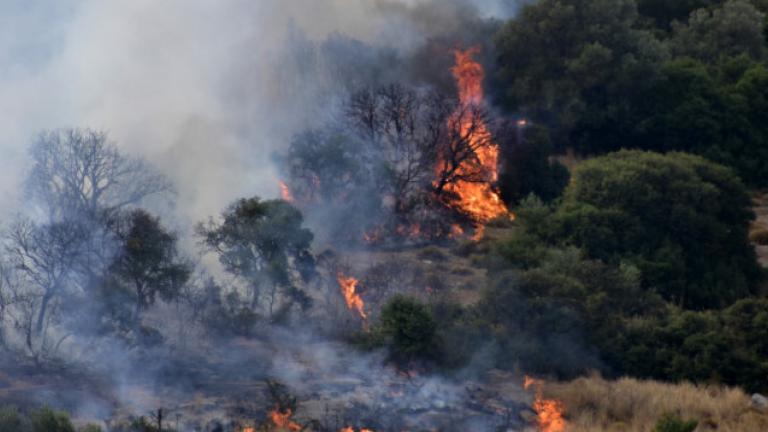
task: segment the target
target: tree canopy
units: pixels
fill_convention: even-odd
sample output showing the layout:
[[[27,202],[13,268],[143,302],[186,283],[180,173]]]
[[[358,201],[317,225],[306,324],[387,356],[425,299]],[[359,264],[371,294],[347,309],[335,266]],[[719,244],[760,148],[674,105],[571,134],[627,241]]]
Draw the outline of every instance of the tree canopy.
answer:
[[[566,190],[562,205],[554,215],[552,235],[560,241],[583,247],[589,256],[608,262],[628,262],[642,270],[644,285],[680,306],[697,309],[723,306],[756,292],[760,271],[757,267],[754,250],[747,240],[748,223],[753,219],[750,197],[740,180],[728,169],[695,156],[678,153],[664,155],[637,151],[621,151],[585,162],[575,171],[573,180]]]
[[[304,307],[309,306],[309,298],[295,283],[296,274],[305,279],[311,278],[314,267],[314,259],[309,249],[314,235],[307,229],[302,227],[303,217],[298,210],[283,200],[269,200],[263,201],[255,197],[247,199],[241,199],[230,205],[223,213],[220,221],[211,220],[206,224],[198,225],[198,233],[204,245],[218,255],[219,260],[227,271],[244,281],[251,290],[251,304],[253,309],[262,304],[265,295],[270,314],[274,312],[273,307],[278,299],[278,291],[291,301],[297,301]]]

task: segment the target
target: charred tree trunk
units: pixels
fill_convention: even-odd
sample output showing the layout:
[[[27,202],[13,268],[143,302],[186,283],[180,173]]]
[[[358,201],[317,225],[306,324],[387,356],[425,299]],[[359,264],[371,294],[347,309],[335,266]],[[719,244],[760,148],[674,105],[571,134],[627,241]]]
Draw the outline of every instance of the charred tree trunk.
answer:
[[[35,327],[35,332],[38,336],[42,333],[44,325],[45,317],[48,307],[49,303],[53,296],[53,290],[48,290],[43,296]]]

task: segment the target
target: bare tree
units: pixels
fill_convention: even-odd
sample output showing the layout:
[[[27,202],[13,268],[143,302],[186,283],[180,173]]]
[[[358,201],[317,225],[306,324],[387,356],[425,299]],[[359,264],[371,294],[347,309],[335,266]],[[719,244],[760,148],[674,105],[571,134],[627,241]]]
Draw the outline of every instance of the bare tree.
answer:
[[[436,178],[433,183],[435,193],[439,196],[443,195],[446,186],[460,182],[484,182],[493,181],[490,173],[480,159],[480,154],[494,145],[488,128],[489,118],[487,111],[478,105],[470,104],[458,105],[446,123],[445,137],[441,140],[438,152],[438,162],[436,171]]]
[[[395,212],[402,215],[408,213],[415,197],[428,188],[434,175],[436,160],[440,146],[448,139],[447,128],[450,116],[456,102],[437,93],[420,91],[400,85],[394,84],[376,89],[366,88],[352,95],[347,106],[346,114],[354,129],[366,142],[370,149],[369,156],[371,164],[384,166],[379,171],[384,173],[388,181],[383,183],[395,201]]]
[[[490,174],[479,158],[493,144],[489,130],[490,115],[482,106],[475,104],[464,104],[439,92],[419,91],[397,84],[375,89],[366,88],[352,95],[346,109],[346,114],[354,129],[369,143],[372,163],[382,162],[389,178],[388,187],[395,200],[395,211],[403,215],[411,210],[412,198],[422,192],[430,190],[438,197],[442,196],[447,185],[459,182],[488,182]]]
[[[171,185],[164,176],[155,172],[143,159],[123,155],[114,143],[109,140],[106,132],[89,129],[72,128],[41,132],[32,147],[33,168],[27,180],[27,189],[33,199],[49,211],[54,221],[68,217],[95,216],[103,212],[109,214],[126,206],[134,204],[151,195],[170,191]]]
[[[39,226],[29,221],[21,221],[12,226],[6,238],[6,251],[10,262],[15,270],[19,272],[26,287],[27,302],[35,309],[35,317],[28,316],[29,326],[26,330],[26,343],[31,350],[33,345],[32,336],[40,336],[43,332],[52,302],[60,296],[74,280],[74,266],[83,254],[83,241],[86,231],[81,225],[70,223],[55,223]]]

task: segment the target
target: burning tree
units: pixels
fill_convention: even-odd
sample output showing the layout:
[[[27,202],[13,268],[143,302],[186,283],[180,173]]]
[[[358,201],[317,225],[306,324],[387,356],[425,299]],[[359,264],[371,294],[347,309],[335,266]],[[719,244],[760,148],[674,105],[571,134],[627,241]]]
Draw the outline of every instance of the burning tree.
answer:
[[[429,238],[450,236],[452,225],[459,219],[482,223],[508,212],[494,187],[498,177],[499,151],[490,131],[493,119],[483,103],[482,84],[483,74],[482,67],[471,59],[476,50],[455,52],[456,65],[452,70],[459,86],[459,97],[455,98],[439,92],[396,84],[378,87],[365,87],[353,93],[346,102],[341,120],[319,131],[309,131],[297,136],[283,161],[290,179],[291,191],[297,191],[299,204],[312,202],[326,205],[344,202],[341,214],[365,216],[368,222],[364,228],[366,241],[377,242],[384,238]],[[350,224],[346,220],[344,230],[350,231]]]
[[[484,76],[483,67],[472,58],[478,49],[470,49],[465,51],[454,51],[456,65],[452,69],[459,91],[459,105],[448,120],[448,129],[451,133],[439,154],[438,174],[434,184],[436,192],[444,199],[447,192],[448,203],[463,212],[475,221],[484,222],[499,216],[506,215],[508,211],[494,187],[498,178],[499,152],[498,145],[494,142],[488,126],[488,120],[483,105],[483,96],[482,83]]]

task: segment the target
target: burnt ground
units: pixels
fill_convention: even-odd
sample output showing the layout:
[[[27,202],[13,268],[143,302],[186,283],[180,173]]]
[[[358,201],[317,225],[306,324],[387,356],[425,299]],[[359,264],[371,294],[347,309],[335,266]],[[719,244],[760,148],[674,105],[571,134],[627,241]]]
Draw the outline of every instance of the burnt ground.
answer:
[[[272,335],[273,329],[262,327],[263,334],[251,339],[203,342],[211,345],[192,348],[188,353],[157,351],[139,352],[125,362],[136,369],[121,370],[95,367],[53,366],[42,368],[18,360],[5,363],[0,370],[0,403],[31,407],[46,404],[68,411],[79,423],[92,422],[107,425],[124,422],[137,415],[149,417],[159,408],[163,408],[165,418],[182,431],[213,430],[218,424],[229,430],[264,424],[275,402],[267,381],[275,378],[296,398],[294,420],[314,431],[312,425],[321,424],[333,431],[351,425],[370,428],[377,431],[406,430],[524,430],[532,417],[530,407],[532,395],[521,388],[522,376],[495,370],[483,373],[450,377],[400,373],[386,365],[382,355],[355,353],[345,344],[307,335],[297,341],[282,342],[293,337],[289,334]],[[477,265],[472,253],[488,246],[488,239],[508,234],[511,228],[488,228],[485,241],[475,242],[465,238],[439,245],[413,245],[390,249],[347,251],[337,254],[337,261],[361,281],[361,290],[373,320],[386,295],[376,295],[377,284],[426,299],[432,296],[449,297],[464,304],[472,304],[479,300],[486,271]],[[382,263],[387,264],[374,272],[370,269]],[[340,314],[350,314],[343,306]]]
[[[296,402],[293,420],[314,430],[312,425],[321,424],[333,431],[351,425],[371,428],[380,432],[390,430],[420,430],[418,425],[428,425],[436,430],[528,430],[532,416],[530,408],[532,395],[522,389],[520,375],[494,370],[478,375],[448,378],[401,374],[385,366],[381,358],[373,357],[361,360],[351,353],[348,360],[344,355],[351,349],[338,342],[304,340],[296,346],[275,347],[274,343],[257,338],[236,340],[183,355],[164,353],[162,364],[155,364],[153,353],[141,353],[134,364],[143,365],[136,371],[92,370],[75,366],[54,365],[44,368],[6,356],[0,367],[0,405],[37,406],[46,403],[69,412],[80,422],[97,422],[103,425],[123,421],[137,415],[149,416],[159,408],[163,408],[167,419],[181,431],[212,430],[218,424],[226,430],[266,424],[268,413],[275,403],[269,390],[268,379],[284,381]],[[473,304],[481,298],[487,272],[478,264],[475,253],[488,247],[489,239],[507,236],[515,227],[488,227],[485,239],[477,243],[467,238],[436,245],[408,245],[396,248],[363,249],[338,253],[336,259],[350,274],[360,280],[360,289],[373,320],[385,297],[393,292],[403,292],[423,298],[450,298],[465,305]],[[754,195],[756,219],[750,231],[768,230],[768,192]],[[275,376],[272,356],[290,364],[289,376]],[[754,244],[761,264],[768,268],[768,245]],[[329,361],[321,360],[328,352],[332,353]],[[327,353],[316,357],[315,352]]]

